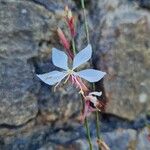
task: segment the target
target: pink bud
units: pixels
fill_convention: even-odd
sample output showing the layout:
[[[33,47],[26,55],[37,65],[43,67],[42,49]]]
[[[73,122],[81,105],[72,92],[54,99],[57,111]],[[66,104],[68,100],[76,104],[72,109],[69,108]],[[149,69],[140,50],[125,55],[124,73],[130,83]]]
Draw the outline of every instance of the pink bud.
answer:
[[[73,38],[74,37],[75,37],[76,34],[74,22],[74,17],[73,16],[67,21],[70,31],[70,32]]]
[[[75,37],[76,33],[75,28],[75,20],[74,15],[73,17],[71,10],[67,7],[69,6],[65,6],[65,18],[67,23],[72,37]]]
[[[57,31],[61,44],[63,45],[67,52],[70,58],[73,59],[73,54],[70,50],[70,44],[66,38],[63,32],[59,27],[57,30]]]

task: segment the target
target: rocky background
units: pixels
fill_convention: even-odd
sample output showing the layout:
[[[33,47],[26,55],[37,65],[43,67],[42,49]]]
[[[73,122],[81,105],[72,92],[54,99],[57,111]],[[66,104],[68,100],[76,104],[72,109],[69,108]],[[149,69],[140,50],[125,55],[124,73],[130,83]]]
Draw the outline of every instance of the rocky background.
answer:
[[[79,0],[0,0],[0,150],[88,150],[88,145],[86,141],[85,131],[82,124],[79,123],[79,116],[80,100],[74,88],[70,86],[61,87],[54,93],[52,88],[43,83],[36,77],[36,73],[44,73],[54,69],[54,67],[51,62],[51,47],[62,48],[57,37],[56,30],[58,26],[66,30],[64,22],[62,18],[63,9],[66,4],[73,10],[78,20],[77,29],[78,35],[76,41],[78,45],[78,49],[82,49],[85,45],[85,35],[83,25],[82,12]],[[104,80],[97,84],[97,90],[103,90],[108,103],[106,110],[101,116],[101,135],[112,150],[150,150],[150,86],[150,0],[86,0],[86,5],[88,18],[90,29],[90,37],[94,52],[93,59],[94,67],[107,72],[107,75]],[[94,150],[97,150],[96,143],[94,117],[93,115],[90,122],[92,140],[95,146]]]

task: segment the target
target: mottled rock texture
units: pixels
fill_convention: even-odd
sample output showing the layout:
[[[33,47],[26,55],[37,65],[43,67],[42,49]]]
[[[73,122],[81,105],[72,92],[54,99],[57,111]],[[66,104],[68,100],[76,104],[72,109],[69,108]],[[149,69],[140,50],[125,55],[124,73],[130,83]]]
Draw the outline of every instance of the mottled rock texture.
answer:
[[[138,140],[137,143],[137,148],[136,146],[137,150],[143,149],[146,150],[150,149],[150,143],[149,145],[150,139],[150,128],[146,127],[140,132],[140,133],[137,140]]]
[[[95,18],[92,20],[96,20],[97,25],[95,25],[93,39],[95,38],[95,44],[93,41],[94,46],[97,51],[95,58],[98,62],[95,63],[95,65],[103,70],[107,71],[108,75],[104,79],[104,87],[106,96],[108,101],[108,105],[105,111],[128,119],[133,120],[137,117],[142,113],[144,114],[150,110],[150,72],[150,23],[150,13],[137,7],[134,3],[130,3],[126,1],[113,0],[113,1],[106,0],[104,1],[95,2],[95,6],[94,3],[91,11],[95,14]],[[94,7],[96,7],[97,11],[93,11]],[[98,20],[99,15],[100,19]]]
[[[30,64],[29,59],[37,55],[38,55],[38,47],[35,41],[38,40],[39,29],[41,31],[43,27],[41,17],[38,16],[46,11],[45,10],[41,11],[40,7],[35,8],[31,3],[13,2],[1,2],[0,7],[0,59],[0,69],[1,67],[0,82],[0,124],[18,125],[23,124],[29,120],[35,117],[38,111],[37,100],[37,93],[39,88],[39,84],[35,83],[34,76],[35,70],[32,64]]]
[[[46,110],[44,109],[49,109],[57,112],[53,113],[53,119],[56,114],[66,114],[65,111],[67,106],[69,110],[72,105],[68,101],[72,98],[67,98],[67,92],[65,91],[59,92],[63,94],[55,94],[52,99],[52,95],[50,92],[50,87],[46,86],[47,85],[40,86],[40,81],[36,77],[35,73],[39,73],[46,72],[52,69],[50,62],[50,58],[51,44],[55,45],[58,41],[56,37],[56,32],[57,26],[62,17],[58,11],[60,8],[55,8],[55,12],[49,11],[42,6],[36,4],[32,2],[14,1],[7,1],[1,2],[0,9],[0,50],[0,65],[1,69],[0,80],[0,96],[1,94],[0,103],[0,124],[19,125],[23,124],[36,116],[39,109]],[[65,104],[63,99],[67,99]],[[59,4],[63,7],[62,3]],[[54,8],[53,4],[50,5]],[[59,99],[61,100],[59,104]]]
[[[78,49],[81,49],[86,45],[82,13],[80,3],[74,0],[58,0],[54,1],[48,0],[1,0],[0,3],[0,150],[64,150],[88,150],[88,144],[86,143],[85,132],[83,125],[77,122],[80,111],[80,98],[72,85],[67,85],[59,87],[56,92],[53,92],[53,88],[41,82],[35,75],[43,73],[56,69],[52,64],[51,59],[51,48],[54,46],[61,49],[57,35],[56,30],[58,26],[66,31],[66,26],[63,22],[63,8],[67,3],[72,8],[79,21],[77,25],[77,38],[76,40]],[[104,96],[108,99],[108,104],[106,108],[106,114],[103,114],[101,128],[103,137],[112,150],[149,150],[147,136],[149,133],[149,128],[144,126],[148,125],[150,120],[144,116],[150,109],[150,28],[150,12],[146,9],[140,8],[139,1],[117,0],[103,0],[91,1],[87,0],[86,5],[90,31],[90,37],[94,52],[93,57],[93,61],[94,67],[102,70],[108,73],[104,80],[97,84],[97,90],[101,90],[105,91]],[[92,119],[90,126],[93,142],[96,150],[95,125]],[[140,3],[144,6],[148,1],[144,0]],[[113,118],[110,114],[114,115]],[[127,120],[121,119],[126,118]]]

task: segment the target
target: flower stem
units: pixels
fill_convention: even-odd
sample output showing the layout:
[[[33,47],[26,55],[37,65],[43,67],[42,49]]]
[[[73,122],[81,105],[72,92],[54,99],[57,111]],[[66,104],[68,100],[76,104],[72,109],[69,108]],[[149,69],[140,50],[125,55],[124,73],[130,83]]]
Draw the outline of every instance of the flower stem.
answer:
[[[88,44],[90,42],[89,37],[88,24],[86,16],[85,7],[85,5],[84,0],[81,0],[81,5],[83,10],[84,20],[84,25],[86,34],[87,42]],[[86,117],[85,119],[85,126],[87,135],[87,139],[89,144],[89,149],[92,150],[93,150],[91,140],[90,134],[90,130],[88,125],[88,121]]]
[[[97,135],[97,139],[100,140],[100,126],[99,113],[98,111],[95,112],[96,118],[96,127]],[[101,150],[101,147],[99,145],[98,150]]]
[[[81,4],[83,11],[84,19],[84,23],[86,35],[87,40],[88,44],[90,42],[89,35],[88,24],[86,15],[85,6],[84,0],[81,0]]]
[[[95,112],[96,118],[96,128],[97,134],[97,138],[100,139],[100,125],[99,116],[99,112],[97,111]]]
[[[87,41],[89,43],[90,42],[89,35],[88,24],[86,16],[85,7],[85,5],[84,0],[81,0],[82,10],[83,8],[84,22],[85,29]],[[99,116],[99,112],[97,111],[95,112],[96,122],[96,127],[97,135],[97,139],[100,139],[100,126],[99,122],[100,124]],[[95,85],[93,82],[93,89],[95,92]],[[98,149],[101,150],[101,148]]]
[[[95,112],[96,124],[96,128],[97,134],[97,138],[100,139],[100,124],[99,115],[99,111],[97,111]],[[93,85],[93,90],[95,91],[96,88],[94,82]]]
[[[87,139],[89,144],[89,150],[93,150],[91,140],[90,134],[90,130],[88,125],[88,121],[86,117],[85,120],[85,126],[87,135]]]
[[[100,124],[99,115],[99,111],[97,111],[95,112],[96,124],[96,132],[97,138],[99,141],[100,137]],[[95,91],[96,88],[94,82],[93,85],[93,90]],[[100,145],[98,149],[101,150]]]

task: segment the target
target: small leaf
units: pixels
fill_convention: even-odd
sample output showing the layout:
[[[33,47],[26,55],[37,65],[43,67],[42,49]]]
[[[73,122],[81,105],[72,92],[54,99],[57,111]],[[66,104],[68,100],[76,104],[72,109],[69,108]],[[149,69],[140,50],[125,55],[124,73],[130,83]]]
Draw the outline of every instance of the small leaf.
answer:
[[[91,58],[92,54],[92,48],[90,44],[88,44],[88,46],[79,52],[75,57],[73,61],[73,69],[77,68],[77,67],[86,62]]]
[[[49,85],[53,85],[59,82],[64,78],[66,78],[64,77],[68,74],[65,72],[53,71],[48,73],[42,74],[37,75],[42,81]]]
[[[76,74],[80,77],[90,82],[96,82],[102,79],[106,73],[98,70],[92,69],[85,69],[87,70],[83,70],[76,73],[75,72],[75,76]]]
[[[65,70],[68,70],[68,59],[67,55],[63,52],[55,48],[53,48],[52,51],[52,61],[54,65]]]

